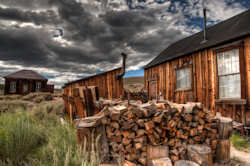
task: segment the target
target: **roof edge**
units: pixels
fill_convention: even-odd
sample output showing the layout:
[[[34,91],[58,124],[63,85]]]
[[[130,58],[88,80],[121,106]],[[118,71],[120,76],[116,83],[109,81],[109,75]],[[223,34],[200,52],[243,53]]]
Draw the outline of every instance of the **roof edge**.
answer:
[[[64,87],[66,87],[66,86],[77,82],[80,81],[86,80],[91,78],[105,74],[109,73],[107,72],[112,72],[116,70],[122,69],[122,67],[118,67],[120,68],[117,68],[107,71],[93,75],[91,75],[87,77],[72,81],[64,84]]]
[[[181,57],[187,56],[191,56],[189,55],[206,49],[211,49],[209,48],[215,47],[221,45],[228,44],[234,40],[241,40],[241,39],[250,35],[250,31],[249,33],[247,33],[243,35],[230,39],[227,40],[222,42],[217,43],[208,47],[197,49],[199,50],[195,50],[191,52],[183,54],[181,54],[177,57],[172,58],[168,59],[165,60],[157,64],[155,64],[151,66],[146,66],[148,65],[160,55],[160,54],[150,62],[150,63],[143,67],[144,70],[147,69],[154,67],[167,62],[171,61],[175,59],[177,59]]]

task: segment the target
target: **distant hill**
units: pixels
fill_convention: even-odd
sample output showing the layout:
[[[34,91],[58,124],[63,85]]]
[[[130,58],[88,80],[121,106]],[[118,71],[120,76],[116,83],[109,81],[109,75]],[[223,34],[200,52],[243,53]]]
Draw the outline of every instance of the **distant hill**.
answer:
[[[124,78],[124,83],[125,85],[132,84],[144,84],[144,77],[126,77],[128,78]]]

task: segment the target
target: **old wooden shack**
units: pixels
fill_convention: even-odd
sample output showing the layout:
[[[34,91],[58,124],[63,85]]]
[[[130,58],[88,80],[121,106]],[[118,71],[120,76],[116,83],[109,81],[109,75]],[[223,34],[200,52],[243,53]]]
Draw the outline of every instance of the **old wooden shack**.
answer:
[[[107,99],[116,99],[122,97],[124,92],[123,87],[123,76],[125,73],[126,54],[122,54],[123,60],[123,66],[112,70],[84,78],[67,83],[63,88],[64,92],[64,107],[65,113],[69,114],[69,115],[71,119],[72,120],[76,118],[81,118],[92,115],[95,111],[95,108],[92,108],[92,112],[88,112],[91,111],[90,105],[89,103],[85,103],[88,99],[85,98],[90,98],[90,100],[101,97]],[[90,94],[94,91],[95,94]]]
[[[210,27],[206,29],[206,21],[204,21],[204,30],[174,43],[168,47],[163,51],[144,68],[145,74],[145,86],[148,90],[149,98],[162,98],[179,103],[185,103],[190,101],[197,102],[201,102],[214,113],[219,112],[224,116],[230,117],[239,122],[250,125],[250,21],[250,9],[227,20]],[[203,12],[205,17],[206,12]]]
[[[71,82],[65,84],[64,90],[65,95],[70,96],[72,96],[73,92],[73,89],[86,86],[94,86],[98,87],[99,97],[108,98],[106,99],[118,98],[122,95],[123,91],[123,83],[122,79],[117,79],[117,76],[122,72],[122,68],[116,68],[116,69],[88,77]]]
[[[4,76],[5,82],[5,86],[4,93],[5,95],[14,94],[18,94],[25,95],[32,92],[49,92],[53,93],[54,91],[54,85],[47,85],[48,79],[34,71],[30,70],[21,70],[14,73]]]

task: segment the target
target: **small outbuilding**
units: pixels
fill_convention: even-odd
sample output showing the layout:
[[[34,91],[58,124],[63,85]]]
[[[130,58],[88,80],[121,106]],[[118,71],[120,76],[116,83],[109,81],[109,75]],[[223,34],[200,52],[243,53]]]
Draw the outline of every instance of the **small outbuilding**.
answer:
[[[3,77],[5,80],[5,86],[4,93],[5,95],[14,94],[18,94],[25,95],[32,92],[49,92],[53,93],[54,91],[54,85],[47,85],[48,79],[34,71],[30,70],[21,70]]]

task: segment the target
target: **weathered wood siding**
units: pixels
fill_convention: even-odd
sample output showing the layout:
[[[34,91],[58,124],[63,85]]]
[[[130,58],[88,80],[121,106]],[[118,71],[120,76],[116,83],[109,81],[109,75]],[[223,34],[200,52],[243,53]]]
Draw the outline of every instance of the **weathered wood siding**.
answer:
[[[65,95],[70,96],[72,96],[73,90],[75,88],[77,88],[87,86],[94,86],[98,87],[99,96],[107,99],[118,98],[120,98],[121,95],[123,95],[123,79],[117,80],[116,77],[122,72],[122,68],[118,68],[105,73],[89,77],[85,79],[83,79],[66,84],[65,89],[64,87]]]
[[[149,92],[149,100],[151,97],[152,92],[151,82],[157,82],[156,90],[159,98],[160,93],[166,99],[174,102],[181,103],[185,103],[189,101],[198,102],[202,102],[206,108],[211,110],[214,114],[216,111],[221,112],[224,116],[228,116],[233,118],[238,121],[243,122],[247,121],[250,122],[250,57],[250,37],[244,39],[244,44],[240,48],[240,57],[244,63],[240,64],[241,68],[241,74],[242,80],[241,85],[242,99],[246,99],[246,104],[241,104],[245,102],[226,103],[216,102],[218,98],[217,63],[214,49],[212,48],[197,52],[191,55],[169,61],[151,68],[145,69],[145,87]],[[176,67],[184,66],[186,65],[190,65],[192,70],[192,79],[191,77],[192,88],[189,90],[176,91]]]
[[[47,80],[39,80],[21,79],[15,79],[5,78],[5,89],[4,94],[7,95],[12,94],[16,94],[25,95],[34,92],[36,92],[36,82],[41,82],[41,87],[40,92],[48,92],[53,93],[54,91],[54,85],[47,85]],[[12,93],[10,91],[10,83],[11,81],[15,81],[16,83],[16,92]],[[25,93],[23,88],[24,84],[27,84],[28,88],[28,89]]]
[[[87,86],[94,86],[98,88],[98,96],[103,98],[110,99],[120,98],[123,94],[123,80],[122,78],[118,80],[117,77],[122,72],[122,68],[118,68],[101,74],[96,75],[83,79],[71,82],[71,83],[66,84],[64,88],[63,87],[64,93],[64,113],[69,115],[71,121],[76,118],[82,118],[87,116],[84,99],[83,89]]]

